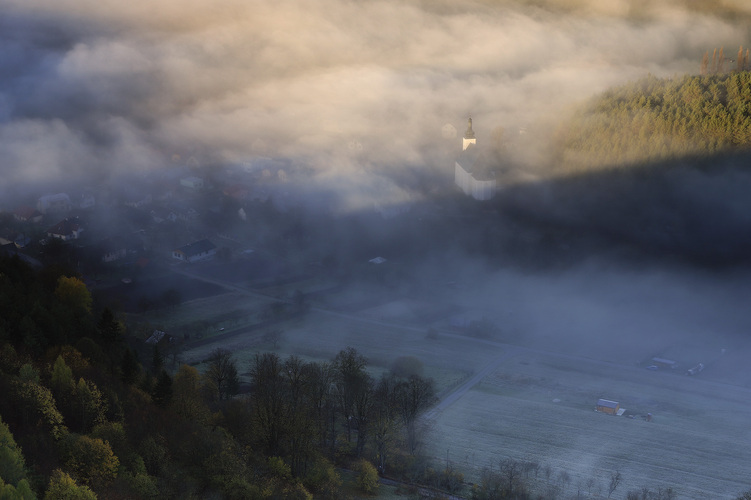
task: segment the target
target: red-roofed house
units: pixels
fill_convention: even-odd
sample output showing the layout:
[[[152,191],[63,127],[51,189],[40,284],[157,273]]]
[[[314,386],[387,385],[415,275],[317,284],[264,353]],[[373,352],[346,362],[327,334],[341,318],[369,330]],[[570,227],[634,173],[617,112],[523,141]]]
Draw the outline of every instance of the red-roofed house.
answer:
[[[229,197],[240,201],[244,201],[249,199],[250,195],[250,190],[248,187],[241,184],[234,184],[227,187],[223,189],[223,194]]]
[[[14,217],[17,221],[24,222],[38,222],[42,220],[43,214],[37,209],[33,207],[29,206],[23,206],[16,209],[13,213]]]

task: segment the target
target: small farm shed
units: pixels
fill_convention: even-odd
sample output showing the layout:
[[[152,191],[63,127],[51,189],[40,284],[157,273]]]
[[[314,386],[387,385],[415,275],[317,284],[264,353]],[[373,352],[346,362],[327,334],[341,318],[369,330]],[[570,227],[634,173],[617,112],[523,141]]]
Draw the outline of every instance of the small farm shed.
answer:
[[[675,368],[678,364],[674,361],[669,359],[658,357],[653,357],[652,359],[652,363],[657,366],[663,368]]]
[[[603,399],[599,399],[597,402],[596,411],[616,415],[620,407],[619,403],[614,401]]]

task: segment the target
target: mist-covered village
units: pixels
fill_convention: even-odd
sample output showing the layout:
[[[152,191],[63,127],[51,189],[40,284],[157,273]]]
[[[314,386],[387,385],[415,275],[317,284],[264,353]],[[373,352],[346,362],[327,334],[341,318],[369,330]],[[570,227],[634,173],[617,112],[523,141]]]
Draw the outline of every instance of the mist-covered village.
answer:
[[[0,497],[13,499],[276,498],[617,499],[751,499],[749,415],[751,411],[750,221],[751,65],[750,8],[742,2],[536,0],[325,2],[315,5],[289,0],[269,5],[243,1],[134,4],[0,0]]]

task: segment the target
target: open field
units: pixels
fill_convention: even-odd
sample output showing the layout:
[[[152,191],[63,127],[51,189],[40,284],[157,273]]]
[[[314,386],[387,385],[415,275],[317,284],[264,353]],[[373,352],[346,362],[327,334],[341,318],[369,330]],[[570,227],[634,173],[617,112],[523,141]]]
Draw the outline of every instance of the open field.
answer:
[[[638,323],[629,329],[603,320],[605,313],[586,315],[594,329],[612,334],[573,339],[576,323],[564,303],[542,311],[524,312],[525,301],[508,296],[508,324],[528,333],[519,346],[463,337],[440,328],[448,323],[422,302],[364,293],[359,295],[333,289],[324,302],[334,310],[313,309],[303,318],[279,324],[284,333],[276,351],[282,358],[294,354],[311,361],[330,361],[339,350],[351,345],[369,359],[371,375],[378,377],[398,356],[414,356],[424,361],[425,375],[435,378],[441,397],[449,397],[438,411],[431,412],[431,429],[425,450],[441,465],[447,459],[472,482],[482,468],[505,458],[535,461],[550,468],[550,483],[565,471],[571,478],[564,484],[568,495],[580,490],[605,497],[611,471],[620,471],[624,480],[612,498],[623,498],[629,489],[672,487],[680,498],[699,499],[733,498],[751,486],[746,467],[750,461],[751,374],[743,356],[749,347],[743,342],[717,336],[696,337],[690,342],[681,342],[681,336],[637,335]],[[272,350],[262,339],[264,332],[258,331],[231,338],[221,346],[233,351],[244,381],[254,353]],[[208,316],[215,317],[262,302],[257,293],[241,294],[225,301],[216,297],[193,301],[196,312],[205,305]],[[617,400],[634,418],[610,416],[593,411],[598,398]],[[650,359],[656,355],[676,360],[677,369],[646,370]],[[184,352],[185,361],[198,363],[219,345],[213,344]],[[696,377],[684,376],[685,370],[698,360],[706,363],[706,370]],[[537,317],[546,320],[553,328],[537,328]],[[438,326],[438,334],[427,336],[430,326]],[[652,412],[651,423],[640,417]],[[543,484],[547,475],[542,470],[539,477]]]
[[[751,390],[667,371],[649,371],[637,365],[624,365],[465,338],[441,332],[431,340],[421,328],[396,325],[373,319],[359,319],[344,315],[312,311],[304,320],[282,323],[284,334],[277,351],[283,358],[295,354],[309,361],[329,361],[343,347],[352,346],[369,358],[372,376],[379,376],[399,356],[416,356],[424,362],[426,375],[435,378],[439,392],[447,394],[470,377],[469,366],[477,371],[502,358],[500,365],[449,407],[435,415],[427,451],[441,464],[448,458],[472,482],[481,468],[504,458],[532,460],[551,467],[554,477],[565,470],[572,478],[566,487],[573,493],[579,484],[583,491],[605,491],[611,471],[620,471],[625,479],[618,492],[644,487],[673,487],[681,498],[730,498],[749,487],[746,481],[746,466],[751,460],[749,420],[751,416]],[[272,350],[257,334],[234,338],[222,347],[232,349],[245,382],[248,367],[255,353]],[[616,400],[637,418],[613,417],[593,411],[598,397]],[[204,358],[217,345],[209,345],[185,352],[185,359],[195,362]],[[652,412],[652,423],[639,417]]]
[[[440,462],[447,458],[471,480],[476,479],[480,469],[505,458],[536,461],[553,469],[554,476],[564,471],[570,475],[569,492],[574,494],[579,484],[585,492],[588,479],[595,478],[594,492],[598,486],[606,491],[611,471],[620,471],[624,479],[615,497],[622,497],[628,489],[671,487],[683,498],[699,499],[730,498],[749,487],[747,465],[751,459],[749,420],[751,391],[695,378],[628,367],[617,369],[537,352],[523,351],[506,361],[453,405],[442,412],[434,419],[430,453]],[[616,399],[637,418],[616,417],[594,412],[597,398]],[[654,416],[652,423],[638,417],[649,412]]]
[[[248,320],[260,310],[261,306],[260,301],[253,303],[246,297],[238,293],[229,292],[203,298],[186,301],[172,308],[153,311],[136,316],[140,319],[154,323],[162,324],[168,327],[178,327],[192,324],[199,321],[203,321],[211,323],[218,323],[224,318],[248,318]]]

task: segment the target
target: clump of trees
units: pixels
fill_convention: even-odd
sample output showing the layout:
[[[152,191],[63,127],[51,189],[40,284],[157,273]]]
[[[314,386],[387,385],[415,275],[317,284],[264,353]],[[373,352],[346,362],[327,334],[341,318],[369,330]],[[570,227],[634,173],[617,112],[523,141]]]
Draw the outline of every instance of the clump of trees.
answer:
[[[246,401],[251,420],[253,434],[267,454],[285,457],[294,475],[305,475],[315,463],[320,452],[324,451],[329,458],[348,456],[359,459],[367,456],[376,462],[381,473],[384,473],[397,443],[403,443],[407,454],[415,455],[419,446],[418,418],[435,401],[434,381],[415,375],[404,378],[391,374],[385,374],[377,381],[366,371],[367,359],[351,347],[339,352],[331,363],[304,362],[295,355],[283,360],[275,353],[257,354],[250,367],[251,389]]]
[[[650,76],[629,84],[609,90],[592,100],[558,131],[558,162],[570,170],[628,164],[635,164],[690,155],[704,155],[742,148],[748,148],[751,142],[751,71],[735,71],[728,73],[713,71],[703,75],[663,79]]]

